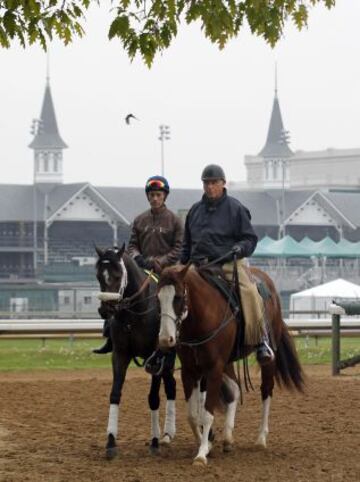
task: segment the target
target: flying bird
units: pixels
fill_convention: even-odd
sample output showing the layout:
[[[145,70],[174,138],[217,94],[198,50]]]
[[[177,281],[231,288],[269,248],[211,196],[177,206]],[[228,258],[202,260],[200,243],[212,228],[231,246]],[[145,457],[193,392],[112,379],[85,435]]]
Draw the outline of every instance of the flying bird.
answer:
[[[140,120],[132,114],[128,114],[125,118],[125,121],[127,125],[130,125],[130,121],[131,119]]]

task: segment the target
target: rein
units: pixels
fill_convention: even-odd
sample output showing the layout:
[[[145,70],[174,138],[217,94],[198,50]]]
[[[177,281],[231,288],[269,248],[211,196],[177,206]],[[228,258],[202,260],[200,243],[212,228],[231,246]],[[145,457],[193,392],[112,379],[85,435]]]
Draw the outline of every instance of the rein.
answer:
[[[214,339],[229,323],[232,319],[236,318],[237,312],[231,312],[230,316],[226,319],[226,315],[229,310],[230,306],[230,301],[229,299],[226,309],[224,317],[222,321],[219,326],[208,334],[202,336],[198,338],[186,341],[179,341],[178,344],[183,346],[194,347],[200,346]],[[215,265],[224,260],[233,252],[229,250],[229,252],[214,260],[208,263],[201,265],[201,268],[206,268],[210,266]],[[234,253],[234,264],[233,283],[235,279],[235,285],[238,289],[238,279],[235,264],[236,259],[236,255]],[[180,316],[175,321],[178,331],[180,330],[180,322],[179,324]]]
[[[224,318],[220,325],[215,329],[213,330],[208,334],[203,336],[196,339],[185,341],[180,341],[176,344],[190,347],[195,347],[200,346],[214,339],[222,329],[224,329],[234,317],[235,316],[232,312],[231,314],[228,318]]]

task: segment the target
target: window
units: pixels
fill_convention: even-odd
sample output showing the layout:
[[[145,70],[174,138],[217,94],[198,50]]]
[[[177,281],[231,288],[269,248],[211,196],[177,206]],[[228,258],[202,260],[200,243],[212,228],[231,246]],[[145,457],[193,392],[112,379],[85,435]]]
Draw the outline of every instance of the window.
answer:
[[[278,175],[278,163],[279,162],[275,161],[273,163],[273,178],[276,179],[277,179]]]
[[[269,178],[269,164],[266,160],[265,165],[265,179],[268,180]]]
[[[69,305],[70,303],[70,298],[69,296],[65,296],[64,299],[64,305]]]
[[[84,304],[88,304],[87,305],[91,304],[91,300],[92,300],[91,296],[84,296]]]

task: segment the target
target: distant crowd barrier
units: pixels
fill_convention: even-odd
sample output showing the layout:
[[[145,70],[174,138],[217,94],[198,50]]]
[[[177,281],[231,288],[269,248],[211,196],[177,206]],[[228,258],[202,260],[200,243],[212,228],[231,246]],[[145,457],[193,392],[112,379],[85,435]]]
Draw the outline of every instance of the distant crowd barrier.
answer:
[[[341,316],[346,315],[351,316],[360,315],[360,302],[334,302],[329,306],[329,311],[332,316],[332,375],[338,375],[341,369],[353,366],[360,362],[360,355],[356,355],[350,358],[343,360],[340,357],[341,350],[340,349],[340,327],[344,327],[341,321]]]

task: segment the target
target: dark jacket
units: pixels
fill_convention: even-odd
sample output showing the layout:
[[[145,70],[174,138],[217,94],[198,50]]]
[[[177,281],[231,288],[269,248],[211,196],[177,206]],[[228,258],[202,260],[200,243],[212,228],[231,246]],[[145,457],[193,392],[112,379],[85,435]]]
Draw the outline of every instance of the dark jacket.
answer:
[[[157,214],[153,213],[151,209],[143,213],[136,217],[133,224],[128,247],[129,254],[134,258],[141,254],[145,259],[156,259],[163,268],[176,263],[179,259],[183,237],[183,226],[181,220],[171,211],[164,206]]]
[[[207,259],[211,261],[223,256],[237,245],[241,248],[241,257],[247,257],[251,255],[255,249],[257,244],[257,237],[251,224],[251,215],[247,208],[242,205],[239,201],[228,195],[225,188],[223,196],[219,199],[212,201],[204,194],[201,201],[192,206],[186,218],[184,240],[180,259],[183,264],[187,263],[190,259],[195,262]]]

